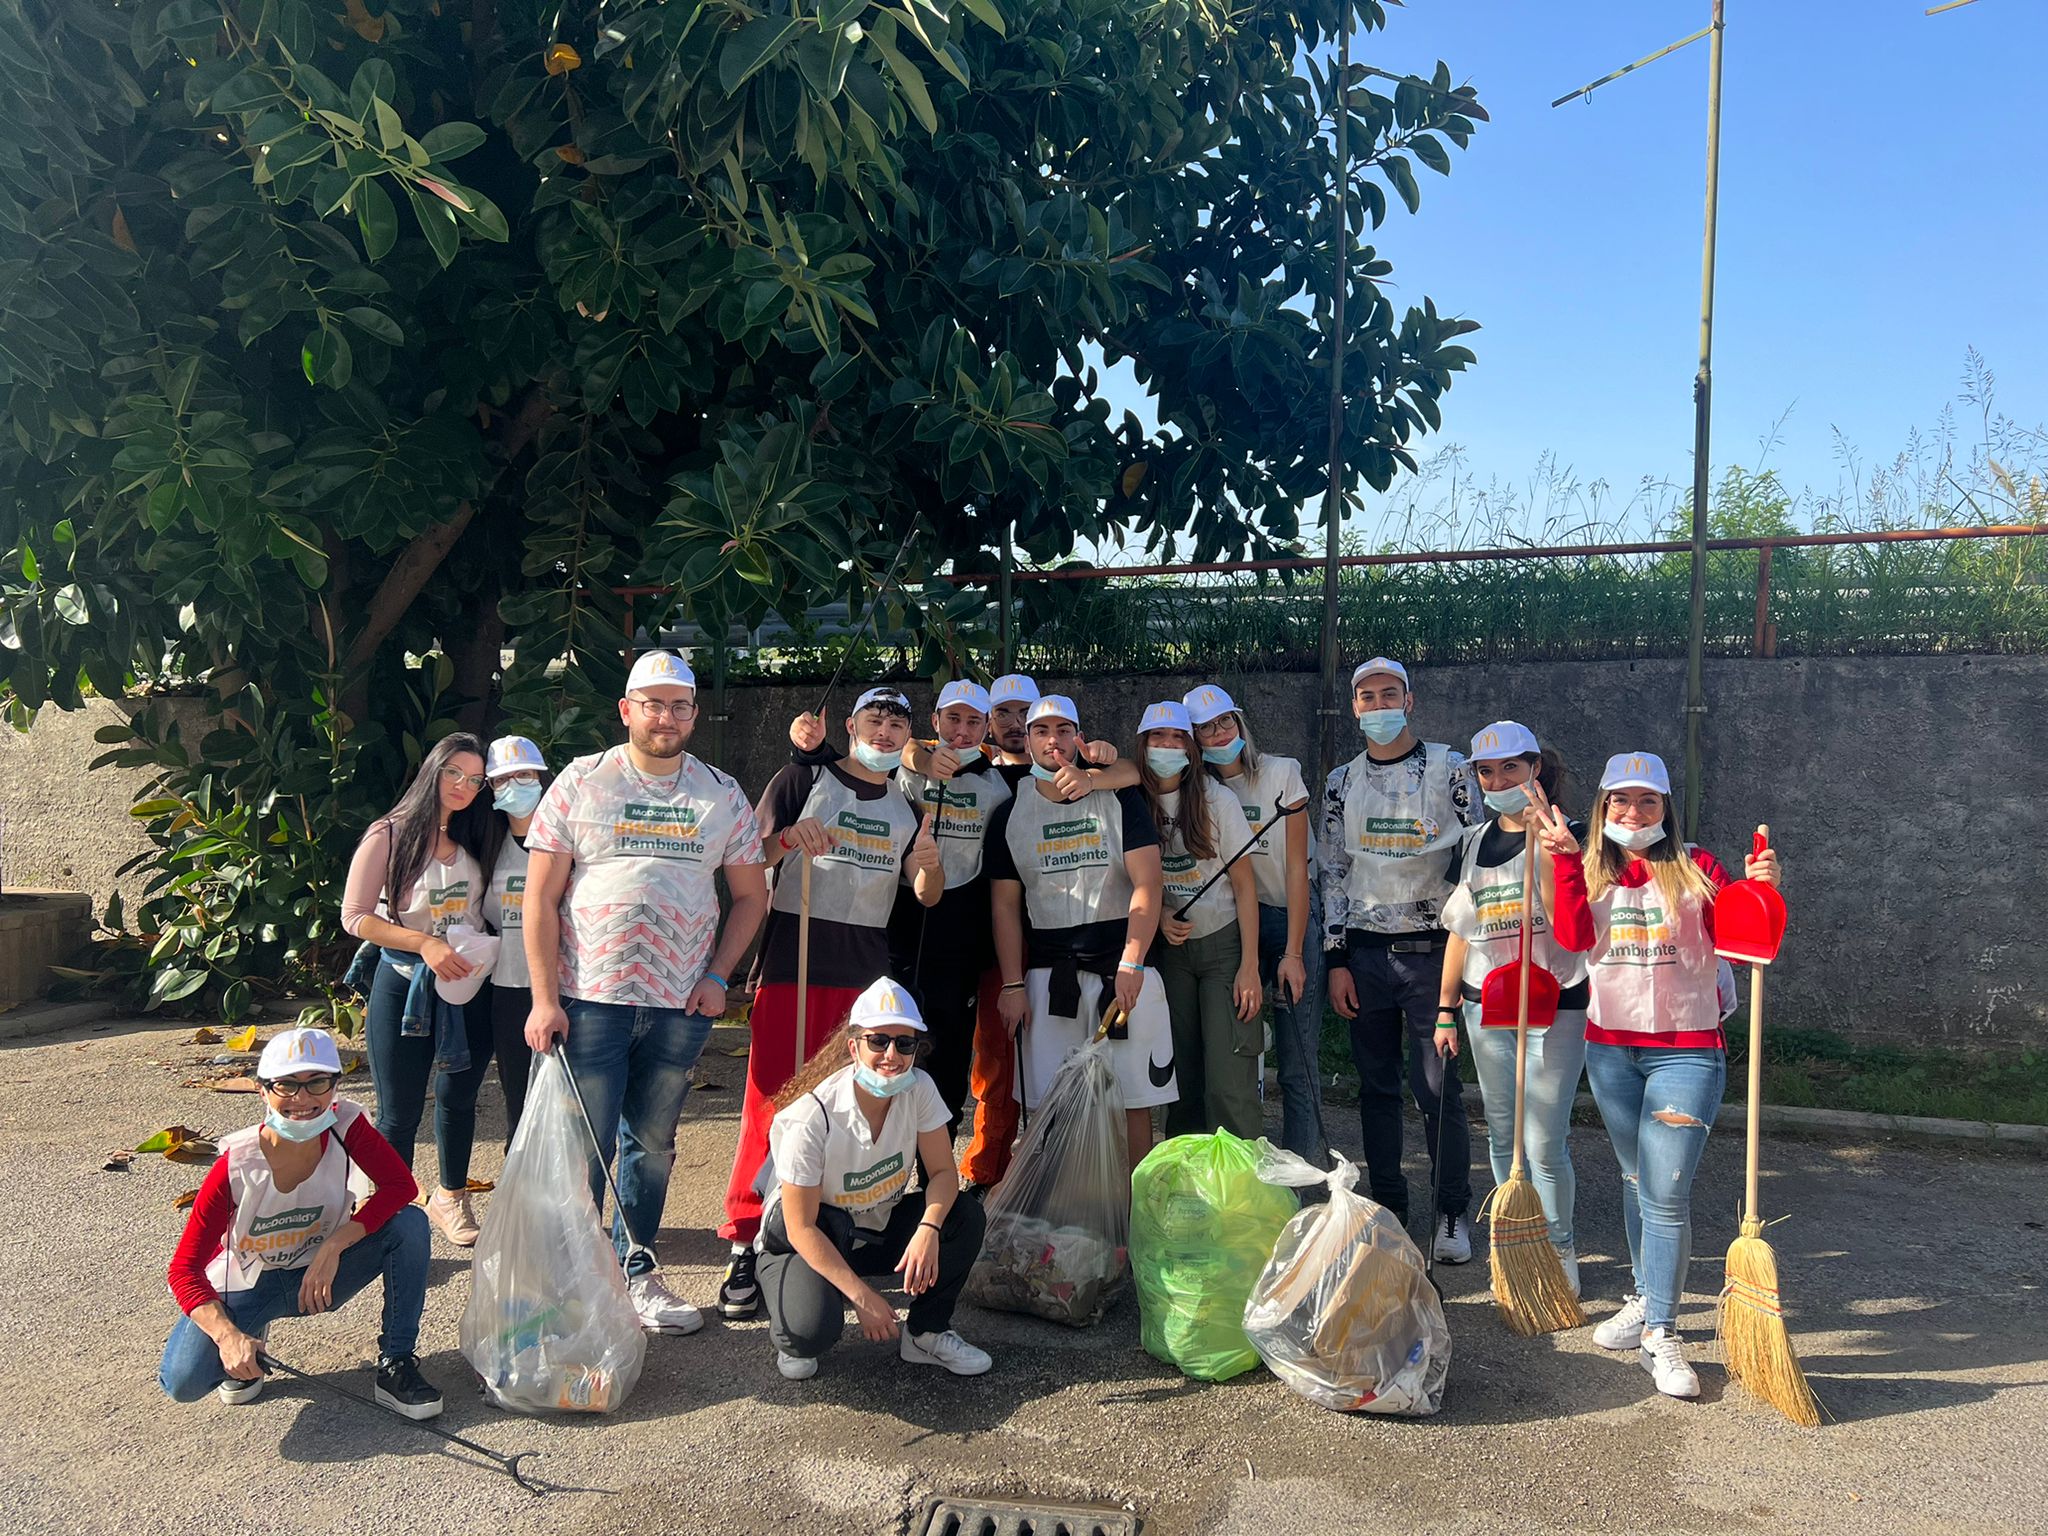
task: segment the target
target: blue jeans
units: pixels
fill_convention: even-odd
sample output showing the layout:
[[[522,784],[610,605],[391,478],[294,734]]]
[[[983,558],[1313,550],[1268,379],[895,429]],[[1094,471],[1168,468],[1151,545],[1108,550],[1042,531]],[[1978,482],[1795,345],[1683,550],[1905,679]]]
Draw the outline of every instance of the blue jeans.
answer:
[[[676,1128],[689,1090],[689,1074],[704,1049],[715,1021],[710,1017],[666,1009],[562,999],[570,1029],[562,1046],[607,1163],[617,1154],[617,1180],[622,1207],[615,1215],[612,1240],[630,1275],[650,1271],[654,1266],[647,1254],[630,1253],[636,1242],[651,1250],[663,1217],[674,1156]],[[601,1212],[604,1201],[604,1172],[594,1148],[590,1162],[590,1190]]]
[[[1540,1197],[1552,1244],[1562,1253],[1574,1253],[1575,1178],[1568,1141],[1573,1103],[1586,1058],[1585,1011],[1561,1009],[1553,1026],[1528,1031],[1524,1126],[1525,1168]],[[1515,1029],[1479,1026],[1480,1004],[1467,1001],[1462,1005],[1466,1041],[1485,1099],[1490,1161],[1496,1185],[1505,1184],[1512,1169],[1515,1065]]]
[[[391,1358],[414,1354],[426,1291],[430,1246],[428,1222],[422,1208],[408,1205],[341,1255],[335,1278],[330,1309],[339,1308],[381,1275],[384,1285],[382,1324],[378,1342],[380,1356]],[[159,1379],[164,1391],[178,1402],[194,1402],[227,1379],[216,1344],[188,1317],[181,1318],[170,1334],[160,1364]],[[237,1328],[255,1337],[279,1318],[301,1315],[297,1299],[305,1268],[265,1269],[250,1288],[226,1294],[222,1300]]]
[[[1328,1167],[1328,1140],[1321,1115],[1320,1044],[1325,1002],[1325,961],[1321,943],[1320,903],[1312,895],[1302,957],[1305,979],[1301,998],[1292,1004],[1283,1001],[1277,987],[1277,967],[1287,947],[1287,909],[1264,904],[1259,908],[1259,964],[1261,981],[1272,1004],[1273,1027],[1282,1110],[1282,1145],[1323,1169]]]
[[[464,1008],[465,1033],[471,1065],[460,1074],[435,1070],[436,1041],[430,1036],[405,1036],[401,1029],[410,980],[386,959],[379,961],[366,1003],[365,1034],[370,1071],[377,1102],[375,1127],[410,1167],[430,1078],[435,1093],[435,1136],[441,1188],[461,1191],[466,1186],[475,1133],[476,1101],[492,1057],[491,1000],[489,982]]]
[[[1467,1215],[1471,1201],[1469,1126],[1458,1078],[1446,1074],[1434,1048],[1434,1027],[1444,952],[1440,945],[1425,951],[1397,951],[1353,938],[1344,960],[1356,987],[1358,1010],[1350,1025],[1352,1052],[1360,1080],[1360,1118],[1370,1197],[1407,1223],[1410,1191],[1401,1165],[1404,1141],[1403,1092],[1403,1044],[1407,1043],[1407,1085],[1422,1113],[1433,1175],[1439,1182],[1439,1217]],[[1434,1165],[1441,1128],[1442,1167]]]
[[[1624,1221],[1637,1294],[1644,1300],[1646,1328],[1674,1328],[1691,1252],[1690,1193],[1695,1173],[1720,1104],[1726,1076],[1726,1053],[1716,1048],[1635,1047],[1588,1043],[1586,1064],[1589,1083],[1622,1169]]]

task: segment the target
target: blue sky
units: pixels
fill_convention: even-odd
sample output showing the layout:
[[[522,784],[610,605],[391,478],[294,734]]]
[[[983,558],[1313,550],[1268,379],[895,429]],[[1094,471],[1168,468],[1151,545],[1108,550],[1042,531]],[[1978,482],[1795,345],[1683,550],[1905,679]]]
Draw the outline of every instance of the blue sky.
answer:
[[[1768,462],[1793,486],[1833,493],[1840,478],[1834,432],[1860,448],[1866,465],[1890,460],[1956,396],[1967,348],[1976,347],[1997,377],[1999,408],[2031,426],[2048,420],[2048,123],[2039,110],[2048,58],[2048,2],[1984,0],[1938,17],[1921,14],[1930,0],[1728,0],[1715,351],[1715,466],[1757,463],[1761,440],[1783,416]],[[1642,477],[1689,477],[1698,308],[1708,44],[1703,40],[1560,110],[1550,100],[1705,25],[1708,0],[1410,0],[1384,31],[1353,41],[1356,59],[1425,76],[1438,58],[1477,89],[1491,116],[1446,179],[1420,170],[1424,200],[1418,217],[1396,210],[1374,239],[1394,265],[1397,302],[1429,293],[1443,310],[1478,319],[1477,364],[1446,397],[1444,442],[1462,447],[1468,475],[1522,484],[1547,452],[1579,477],[1629,489]]]

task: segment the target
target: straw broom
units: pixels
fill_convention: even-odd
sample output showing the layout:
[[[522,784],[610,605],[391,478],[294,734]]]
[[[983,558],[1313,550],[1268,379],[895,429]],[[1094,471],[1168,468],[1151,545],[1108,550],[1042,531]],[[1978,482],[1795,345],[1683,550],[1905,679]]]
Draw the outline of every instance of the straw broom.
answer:
[[[1821,1411],[1792,1347],[1783,1315],[1775,1253],[1762,1234],[1764,1224],[1759,1214],[1760,1097],[1763,1014],[1763,965],[1752,963],[1745,1210],[1738,1235],[1727,1252],[1725,1282],[1718,1301],[1717,1328],[1729,1376],[1753,1396],[1776,1408],[1796,1425],[1818,1427]]]
[[[1495,1302],[1508,1326],[1524,1337],[1580,1326],[1586,1320],[1552,1244],[1538,1191],[1524,1169],[1523,1148],[1532,930],[1538,847],[1533,820],[1527,829],[1521,923],[1512,1164],[1508,1180],[1491,1193],[1483,1213],[1490,1224],[1490,1279]]]

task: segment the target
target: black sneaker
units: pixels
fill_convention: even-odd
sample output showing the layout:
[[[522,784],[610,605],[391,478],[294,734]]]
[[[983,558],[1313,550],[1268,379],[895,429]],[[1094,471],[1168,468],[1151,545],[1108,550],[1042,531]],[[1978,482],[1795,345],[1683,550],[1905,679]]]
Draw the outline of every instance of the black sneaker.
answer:
[[[732,1255],[717,1294],[717,1308],[725,1319],[739,1320],[753,1317],[759,1309],[760,1295],[756,1275],[756,1253],[749,1247]]]
[[[442,1395],[420,1373],[417,1356],[409,1354],[401,1357],[380,1357],[376,1378],[374,1396],[380,1404],[406,1417],[417,1420],[429,1419],[441,1415],[444,1405]]]

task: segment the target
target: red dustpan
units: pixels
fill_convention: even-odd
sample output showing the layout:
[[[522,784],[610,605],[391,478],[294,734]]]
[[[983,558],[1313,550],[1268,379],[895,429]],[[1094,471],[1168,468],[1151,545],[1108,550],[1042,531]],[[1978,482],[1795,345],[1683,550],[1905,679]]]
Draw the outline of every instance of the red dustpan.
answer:
[[[1778,955],[1787,921],[1787,906],[1776,888],[1751,878],[1734,882],[1722,890],[1714,901],[1715,952],[1722,957],[1757,965],[1769,965]],[[1768,826],[1761,826],[1753,837],[1753,856],[1762,854],[1769,845]]]
[[[1545,1028],[1554,1023],[1561,991],[1554,975],[1531,961],[1529,953],[1529,933],[1532,925],[1535,891],[1536,843],[1533,828],[1527,837],[1521,922],[1521,938],[1517,961],[1491,969],[1483,979],[1481,991],[1481,1027],[1512,1027]],[[1527,1011],[1525,1017],[1521,1007],[1523,979],[1527,979]]]

